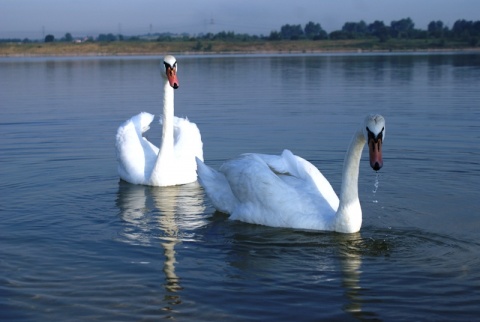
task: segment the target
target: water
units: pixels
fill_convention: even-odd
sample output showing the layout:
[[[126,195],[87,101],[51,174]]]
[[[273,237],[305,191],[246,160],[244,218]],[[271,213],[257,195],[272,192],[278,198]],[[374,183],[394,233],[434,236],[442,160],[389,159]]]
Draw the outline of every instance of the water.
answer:
[[[480,54],[421,54],[257,56],[178,56],[180,88],[176,92],[176,116],[187,116],[201,128],[206,163],[216,168],[225,160],[245,152],[279,153],[286,147],[317,165],[338,192],[343,157],[353,131],[366,113],[375,112],[385,115],[384,168],[377,174],[370,169],[364,152],[359,182],[364,219],[361,233],[351,235],[264,227],[232,221],[214,210],[198,184],[167,188],[136,187],[119,181],[116,171],[114,137],[119,123],[141,111],[160,113],[161,95],[160,57],[96,58],[0,58],[0,320],[37,321],[99,320],[134,321],[168,318],[182,321],[317,320],[476,320],[480,311],[480,220],[478,190],[480,179]],[[160,129],[157,123],[147,134],[152,142],[159,142]]]

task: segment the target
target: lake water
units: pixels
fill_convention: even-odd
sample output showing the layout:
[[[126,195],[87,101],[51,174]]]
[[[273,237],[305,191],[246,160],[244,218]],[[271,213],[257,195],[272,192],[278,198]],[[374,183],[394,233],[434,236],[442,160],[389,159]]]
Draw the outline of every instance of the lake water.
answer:
[[[443,53],[439,54],[386,54],[239,56],[178,56],[180,88],[175,92],[176,116],[187,116],[201,128],[206,163],[217,169],[225,160],[245,152],[279,153],[286,148],[316,164],[338,192],[344,154],[356,127],[368,112],[380,113],[386,117],[386,139],[384,143],[384,168],[377,174],[369,168],[364,151],[359,182],[364,221],[361,232],[353,235],[265,227],[236,222],[215,211],[199,184],[165,188],[139,187],[118,181],[114,147],[116,129],[124,120],[141,111],[161,113],[161,57],[0,58],[0,320],[35,321],[97,320],[102,321],[143,321],[169,318],[180,321],[241,321],[398,320],[471,321],[480,315],[480,54]],[[160,127],[156,122],[147,135],[152,142],[159,143]]]

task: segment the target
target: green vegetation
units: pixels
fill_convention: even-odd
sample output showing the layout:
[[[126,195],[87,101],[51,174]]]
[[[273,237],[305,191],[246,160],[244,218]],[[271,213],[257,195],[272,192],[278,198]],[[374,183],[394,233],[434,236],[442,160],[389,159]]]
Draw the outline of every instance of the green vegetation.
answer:
[[[441,40],[444,42],[462,42],[466,46],[475,47],[480,45],[480,21],[475,21],[457,20],[451,29],[444,25],[442,21],[433,21],[429,23],[427,30],[416,29],[413,21],[409,18],[404,18],[397,21],[392,21],[389,26],[385,25],[383,21],[378,21],[368,24],[363,21],[357,22],[346,22],[343,26],[341,30],[334,31],[328,34],[323,30],[320,24],[316,24],[312,22],[307,23],[303,29],[301,25],[286,25],[282,26],[280,32],[272,31],[268,39],[271,40],[278,40],[282,39],[295,40],[303,39],[320,40],[328,39],[333,40],[361,39],[370,40],[375,39],[381,42],[386,42],[391,39],[426,40]]]
[[[386,24],[382,21],[375,21],[369,24],[363,21],[357,22],[346,22],[341,29],[327,33],[319,23],[309,22],[303,27],[299,25],[282,25],[279,31],[272,31],[269,36],[261,36],[222,31],[216,34],[210,33],[193,36],[186,34],[159,33],[128,37],[123,35],[101,34],[95,38],[91,37],[76,38],[67,32],[63,38],[56,40],[53,35],[47,35],[42,42],[16,39],[0,39],[0,56],[21,55],[84,55],[88,54],[101,55],[156,54],[167,52],[187,53],[192,52],[215,52],[238,53],[265,52],[309,52],[338,51],[415,50],[480,48],[480,21],[457,20],[450,29],[441,21],[433,21],[429,23],[427,30],[416,29],[410,17]]]
[[[362,39],[344,40],[321,40],[315,41],[306,39],[297,41],[287,40],[271,41],[261,40],[236,42],[216,40],[180,41],[157,42],[147,41],[126,42],[128,41],[71,43],[63,42],[41,43],[0,43],[0,56],[74,56],[97,55],[162,55],[166,53],[179,53],[183,54],[206,53],[304,53],[376,51],[419,51],[448,49],[449,50],[459,50],[469,48],[462,42],[434,40],[416,40],[392,39],[382,42],[375,39],[366,40]]]

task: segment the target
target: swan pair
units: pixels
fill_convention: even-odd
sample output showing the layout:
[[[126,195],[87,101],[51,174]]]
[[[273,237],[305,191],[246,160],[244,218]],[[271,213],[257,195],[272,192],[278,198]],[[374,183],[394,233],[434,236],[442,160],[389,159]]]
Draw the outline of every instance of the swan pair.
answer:
[[[153,119],[153,114],[141,113],[127,121],[119,127],[117,134],[117,156],[119,163],[118,170],[121,178],[131,183],[162,186],[182,184],[192,182],[198,178],[206,193],[217,210],[230,215],[230,219],[261,225],[302,229],[334,231],[344,233],[354,233],[360,230],[362,222],[362,212],[358,194],[359,166],[363,148],[367,144],[369,151],[370,165],[376,172],[383,166],[382,153],[382,145],[385,138],[385,119],[380,115],[368,115],[363,121],[353,137],[344,160],[341,190],[339,198],[328,181],[313,164],[285,149],[281,155],[245,154],[224,163],[217,172],[203,163],[202,143],[199,131],[194,123],[173,116],[173,89],[178,87],[178,81],[176,77],[177,65],[174,57],[169,55],[164,58],[165,72],[163,128],[161,147],[157,148],[142,136]]]

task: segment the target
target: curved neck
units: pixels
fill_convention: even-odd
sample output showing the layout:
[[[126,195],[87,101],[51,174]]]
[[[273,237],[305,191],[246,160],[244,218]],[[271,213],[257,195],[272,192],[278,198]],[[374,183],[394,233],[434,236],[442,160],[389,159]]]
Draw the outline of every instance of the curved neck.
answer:
[[[358,195],[358,186],[359,166],[363,148],[365,144],[366,140],[361,130],[361,128],[353,137],[344,160],[342,182],[338,209],[336,214],[335,227],[336,231],[349,233],[359,231],[362,223],[362,213]]]
[[[167,79],[165,79],[164,86],[162,125],[162,132],[161,143],[159,149],[158,156],[150,177],[152,181],[162,176],[161,171],[166,169],[170,169],[171,165],[174,161],[174,89],[170,85]]]

